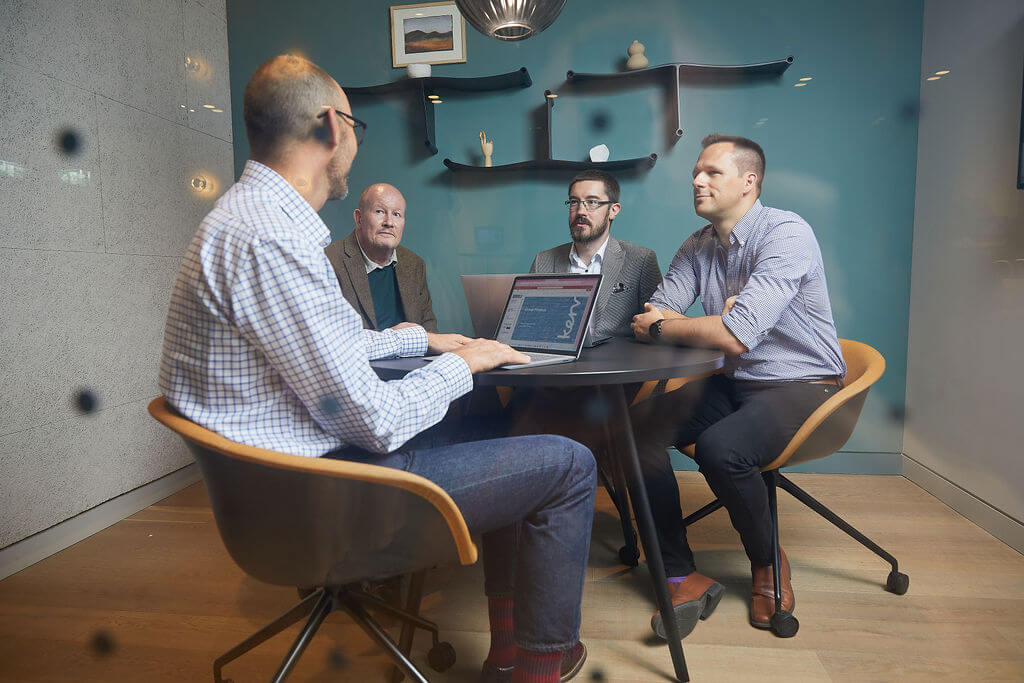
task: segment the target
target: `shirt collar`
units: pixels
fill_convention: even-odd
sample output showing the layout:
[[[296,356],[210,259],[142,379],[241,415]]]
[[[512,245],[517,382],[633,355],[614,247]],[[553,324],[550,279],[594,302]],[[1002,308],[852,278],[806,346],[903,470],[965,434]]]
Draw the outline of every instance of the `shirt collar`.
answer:
[[[330,243],[330,231],[313,208],[284,177],[269,167],[251,159],[246,164],[238,182],[255,186],[275,199],[283,211],[291,218],[302,233],[324,248]]]
[[[757,219],[763,209],[761,202],[758,198],[748,211],[736,224],[733,228],[730,234],[730,242],[743,246],[754,229],[756,225]]]
[[[393,250],[387,263],[383,266],[382,266],[371,260],[363,249],[357,238],[356,240],[363,258],[366,275],[369,274],[375,270],[385,268],[393,264],[397,264],[397,250]]]
[[[606,236],[604,241],[592,258],[591,265],[598,264],[603,264],[604,255],[610,240],[610,231]],[[569,257],[571,262],[578,267],[585,269],[589,267],[582,262],[575,249],[575,243],[573,243],[571,247]]]

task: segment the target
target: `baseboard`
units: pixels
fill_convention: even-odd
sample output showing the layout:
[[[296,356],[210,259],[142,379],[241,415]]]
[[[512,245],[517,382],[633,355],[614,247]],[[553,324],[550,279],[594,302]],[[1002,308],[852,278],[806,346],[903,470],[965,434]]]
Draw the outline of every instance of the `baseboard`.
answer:
[[[200,474],[196,464],[192,463],[178,470],[114,498],[0,550],[0,580],[5,578],[78,542],[200,480]]]
[[[783,468],[785,472],[804,473],[861,474],[899,475],[902,471],[902,456],[898,453],[876,453],[844,452],[840,451],[828,457],[792,467]],[[691,471],[698,469],[693,460],[674,449],[669,449],[673,469],[680,471]]]
[[[908,456],[903,455],[903,475],[908,479],[995,537],[1020,553],[1024,554],[1024,524],[987,503],[970,492]]]

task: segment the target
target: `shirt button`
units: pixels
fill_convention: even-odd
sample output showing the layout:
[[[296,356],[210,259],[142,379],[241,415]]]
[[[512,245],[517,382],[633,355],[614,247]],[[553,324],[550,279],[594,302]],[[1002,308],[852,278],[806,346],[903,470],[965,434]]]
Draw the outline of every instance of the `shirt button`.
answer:
[[[739,244],[741,247],[744,246],[744,241],[740,240],[739,243]]]

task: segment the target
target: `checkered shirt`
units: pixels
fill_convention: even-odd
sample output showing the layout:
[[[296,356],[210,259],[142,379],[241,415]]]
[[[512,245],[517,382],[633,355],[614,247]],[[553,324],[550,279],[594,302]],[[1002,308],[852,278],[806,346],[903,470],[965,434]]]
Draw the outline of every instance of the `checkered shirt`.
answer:
[[[759,199],[731,231],[728,248],[722,244],[710,224],[690,235],[677,252],[661,285],[651,298],[652,305],[683,313],[700,297],[706,315],[720,315],[727,298],[738,294],[733,309],[722,317],[723,323],[748,349],[747,353],[727,357],[724,371],[735,379],[766,381],[812,380],[845,374],[846,370],[833,321],[821,253],[810,226],[798,214],[763,206]]]
[[[230,439],[250,445],[305,456],[317,456],[349,444],[380,453],[394,451],[414,435],[441,420],[450,402],[473,387],[469,368],[459,356],[449,354],[397,381],[380,381],[368,361],[388,357],[422,355],[428,346],[422,327],[377,332],[363,329],[359,314],[346,302],[324,250],[331,234],[316,212],[284,178],[260,163],[248,161],[239,181],[220,198],[202,222],[186,253],[170,300],[158,385],[172,406],[191,420]]]

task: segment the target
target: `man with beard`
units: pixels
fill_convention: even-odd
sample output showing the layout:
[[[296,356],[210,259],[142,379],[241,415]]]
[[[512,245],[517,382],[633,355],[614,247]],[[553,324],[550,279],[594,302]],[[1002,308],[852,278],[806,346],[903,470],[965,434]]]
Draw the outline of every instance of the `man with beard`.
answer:
[[[662,280],[656,254],[649,249],[610,236],[610,226],[621,209],[619,184],[609,173],[595,169],[587,169],[576,175],[569,184],[569,197],[565,203],[569,212],[569,229],[573,241],[536,254],[530,273],[602,273],[603,277],[591,322],[592,337],[598,339],[614,336],[632,336],[630,325],[634,315],[640,313]]]
[[[345,93],[326,72],[302,57],[289,55],[272,58],[257,69],[244,91],[244,116],[251,154],[238,182],[229,188],[202,222],[187,251],[171,296],[158,384],[172,406],[184,416],[232,440],[257,447],[311,457],[330,457],[402,469],[434,481],[456,501],[471,532],[482,534],[484,574],[491,628],[491,648],[483,668],[484,679],[515,679],[553,683],[579,672],[586,651],[578,637],[596,480],[593,456],[584,446],[561,437],[545,435],[423,447],[410,440],[442,419],[451,401],[472,389],[472,374],[505,364],[527,362],[529,358],[498,342],[431,333],[416,324],[380,332],[363,329],[359,314],[345,301],[324,250],[331,235],[317,213],[328,200],[346,196],[347,177],[366,126],[352,115]],[[369,361],[386,357],[423,355],[428,350],[441,356],[400,380],[381,382]],[[388,509],[365,508],[365,515],[389,515]]]
[[[429,332],[438,331],[426,277],[426,269],[423,259],[407,248],[400,246],[406,218],[406,202],[400,191],[388,183],[376,183],[366,188],[360,196],[358,208],[352,212],[356,227],[349,236],[328,246],[325,252],[333,267],[346,300],[359,312],[365,328],[381,330],[403,322],[418,324]]]

